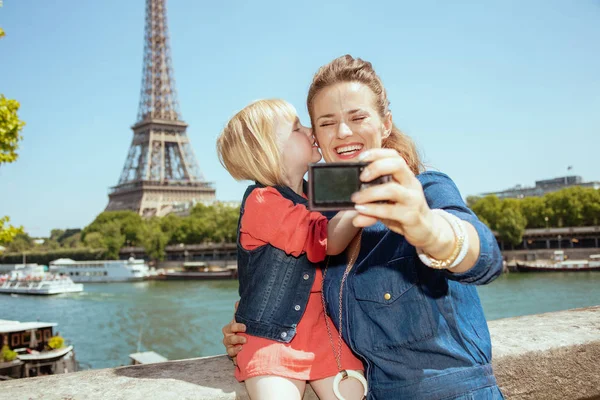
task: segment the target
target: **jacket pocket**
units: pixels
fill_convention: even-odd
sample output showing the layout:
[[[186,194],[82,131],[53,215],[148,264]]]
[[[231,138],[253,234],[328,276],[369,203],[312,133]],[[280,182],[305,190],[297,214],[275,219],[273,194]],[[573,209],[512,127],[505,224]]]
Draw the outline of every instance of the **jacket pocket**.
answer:
[[[363,344],[375,350],[386,350],[404,346],[431,338],[434,334],[431,305],[428,300],[423,294],[419,284],[414,255],[393,260],[384,265],[369,266],[357,272],[353,280],[354,292],[359,308],[357,316],[361,321],[354,321],[354,327],[362,326],[362,331],[368,333],[368,337],[360,339],[371,342]]]

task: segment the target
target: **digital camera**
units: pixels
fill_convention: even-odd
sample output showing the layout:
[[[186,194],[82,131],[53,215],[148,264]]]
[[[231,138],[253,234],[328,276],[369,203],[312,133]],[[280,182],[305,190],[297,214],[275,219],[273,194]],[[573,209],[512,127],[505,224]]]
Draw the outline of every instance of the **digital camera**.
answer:
[[[351,195],[356,192],[371,186],[388,182],[392,179],[390,175],[383,176],[369,182],[362,182],[359,178],[362,171],[369,163],[363,162],[338,162],[334,163],[315,163],[309,164],[308,177],[308,189],[309,209],[315,211],[332,211],[354,209],[355,204],[351,200]]]

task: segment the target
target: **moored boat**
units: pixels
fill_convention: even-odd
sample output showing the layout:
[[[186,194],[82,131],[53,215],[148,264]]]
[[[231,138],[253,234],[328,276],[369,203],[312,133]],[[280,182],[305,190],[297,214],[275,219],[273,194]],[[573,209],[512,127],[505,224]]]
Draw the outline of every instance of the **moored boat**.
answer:
[[[7,294],[46,295],[52,295],[66,293],[75,293],[83,291],[83,285],[74,283],[69,277],[45,272],[45,266],[34,264],[29,265],[18,265],[13,269],[9,269],[7,274],[0,275],[0,293]]]
[[[7,320],[0,320],[0,338],[2,350],[0,354],[0,375],[4,378],[18,378],[74,372],[78,370],[78,365],[76,360],[73,345],[64,345],[64,339],[52,330],[58,324],[51,322],[23,322]]]
[[[76,284],[68,277],[48,274],[42,278],[35,278],[13,279],[8,278],[4,279],[0,276],[0,293],[9,294],[34,295],[53,295],[67,293],[77,293],[83,291],[83,284]]]
[[[127,260],[108,260],[86,261],[75,261],[71,259],[60,259],[50,262],[50,271],[54,273],[64,275],[69,277],[75,282],[91,283],[98,282],[113,282],[138,281],[148,279],[150,274],[149,268],[146,262],[142,259],[137,259],[131,258]]]
[[[571,271],[600,271],[600,254],[592,255],[586,260],[567,260],[564,251],[560,250],[555,251],[551,260],[521,261],[516,261],[516,270],[520,272],[548,272]]]
[[[166,280],[212,280],[233,279],[237,277],[237,268],[210,266],[203,262],[187,262],[183,264],[183,270],[179,271],[172,270],[168,270],[157,276],[157,279]]]

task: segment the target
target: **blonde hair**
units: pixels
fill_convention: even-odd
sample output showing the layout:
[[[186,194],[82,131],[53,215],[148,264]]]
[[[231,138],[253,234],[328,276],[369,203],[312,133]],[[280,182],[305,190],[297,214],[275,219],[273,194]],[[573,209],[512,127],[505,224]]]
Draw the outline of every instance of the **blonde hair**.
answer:
[[[386,92],[381,80],[374,71],[371,63],[348,55],[346,55],[335,59],[318,70],[313,79],[307,98],[307,106],[313,127],[315,127],[314,114],[314,99],[321,90],[339,83],[350,82],[359,82],[369,87],[375,95],[375,107],[382,119],[390,113]],[[417,174],[425,169],[421,161],[414,143],[411,138],[400,131],[394,124],[390,135],[382,140],[382,148],[393,148],[400,153],[413,173]]]
[[[283,100],[277,99],[267,99],[253,102],[244,108],[231,118],[217,139],[217,151],[220,162],[235,180],[252,180],[268,186],[284,185],[284,176],[275,125],[278,118],[282,117],[293,123],[297,117],[296,111],[292,105]]]

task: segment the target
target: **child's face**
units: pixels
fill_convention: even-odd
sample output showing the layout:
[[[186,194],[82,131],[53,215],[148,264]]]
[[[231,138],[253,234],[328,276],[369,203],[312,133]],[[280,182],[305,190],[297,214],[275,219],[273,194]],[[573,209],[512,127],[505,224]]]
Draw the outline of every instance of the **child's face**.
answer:
[[[280,118],[276,125],[276,130],[282,156],[283,166],[288,176],[297,178],[296,174],[302,177],[308,169],[308,164],[314,162],[320,161],[321,155],[313,137],[311,129],[302,125],[296,116],[295,122],[291,122],[284,118]]]

